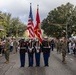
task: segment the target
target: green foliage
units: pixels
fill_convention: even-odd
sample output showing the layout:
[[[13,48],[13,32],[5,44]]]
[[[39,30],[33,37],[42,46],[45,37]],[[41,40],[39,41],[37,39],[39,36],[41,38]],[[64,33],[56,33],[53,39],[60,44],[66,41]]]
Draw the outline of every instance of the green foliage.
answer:
[[[0,12],[0,15],[3,16],[3,19],[0,18],[0,26],[1,24],[4,28],[4,31],[0,34],[8,37],[11,36],[16,36],[14,37],[19,36],[23,36],[24,30],[25,32],[26,26],[18,19],[20,18],[13,18],[12,19],[11,14],[7,13],[9,14],[5,13]]]
[[[67,24],[67,29],[68,37],[70,37],[73,32],[76,34],[75,31],[76,33],[76,7],[73,7],[75,6],[69,3],[65,4],[67,5],[62,5],[58,7],[53,10],[52,10],[48,13],[47,18],[42,21],[41,26],[42,24],[42,29],[43,29],[45,34],[49,36],[57,37],[58,38],[59,37],[66,36],[66,26]]]

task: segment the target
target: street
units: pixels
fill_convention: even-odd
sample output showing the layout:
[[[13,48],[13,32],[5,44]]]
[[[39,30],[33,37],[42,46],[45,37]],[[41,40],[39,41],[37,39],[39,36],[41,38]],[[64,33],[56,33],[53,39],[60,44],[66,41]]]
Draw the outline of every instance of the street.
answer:
[[[67,64],[63,64],[61,58],[62,60],[61,54],[56,54],[58,53],[54,50],[53,52],[52,50],[49,60],[49,67],[44,67],[43,57],[41,53],[41,66],[39,67],[35,67],[35,60],[34,63],[34,67],[28,67],[28,56],[26,53],[26,59],[25,63],[26,61],[25,66],[24,68],[20,68],[20,66],[19,53],[15,54],[10,53],[10,60],[9,64],[7,64],[3,63],[5,62],[4,54],[1,58],[0,56],[0,75],[76,75],[76,57],[72,56],[74,55],[69,55],[67,54],[66,58]]]

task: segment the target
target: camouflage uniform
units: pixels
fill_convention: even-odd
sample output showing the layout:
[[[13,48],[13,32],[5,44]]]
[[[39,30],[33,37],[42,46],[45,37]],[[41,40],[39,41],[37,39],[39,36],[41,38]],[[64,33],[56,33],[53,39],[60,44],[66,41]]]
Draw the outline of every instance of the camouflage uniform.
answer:
[[[14,40],[13,45],[13,53],[17,53],[18,43],[16,40]]]
[[[60,42],[59,53],[61,53],[62,49],[63,41],[61,40]]]
[[[60,40],[58,40],[57,43],[57,53],[61,52],[60,51]]]
[[[62,44],[62,61],[65,65],[66,62],[65,60],[66,54],[67,45],[66,41],[63,41]]]
[[[9,57],[10,49],[10,43],[8,42],[6,42],[4,46],[5,55],[6,63],[10,62],[9,61]]]

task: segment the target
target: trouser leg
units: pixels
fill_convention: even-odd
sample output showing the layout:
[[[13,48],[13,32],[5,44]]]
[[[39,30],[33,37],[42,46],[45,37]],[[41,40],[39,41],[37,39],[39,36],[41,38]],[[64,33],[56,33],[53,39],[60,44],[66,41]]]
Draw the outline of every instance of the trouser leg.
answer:
[[[5,58],[8,63],[9,61],[9,52],[5,52]]]
[[[29,66],[33,66],[33,54],[31,53],[28,54],[29,62]]]
[[[35,54],[36,66],[40,66],[40,53],[35,53]]]
[[[47,53],[43,53],[44,61],[45,66],[49,66],[48,65],[49,54]]]
[[[20,57],[21,67],[24,67],[25,65],[25,53],[21,54],[20,52]]]

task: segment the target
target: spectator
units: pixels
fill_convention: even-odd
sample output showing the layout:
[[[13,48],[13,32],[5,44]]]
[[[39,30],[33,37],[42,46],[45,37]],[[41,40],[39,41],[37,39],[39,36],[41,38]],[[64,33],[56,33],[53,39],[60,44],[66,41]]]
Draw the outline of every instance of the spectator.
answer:
[[[73,44],[70,40],[69,45],[69,54],[72,54],[73,52]]]
[[[0,38],[0,56],[2,56],[2,42]]]

